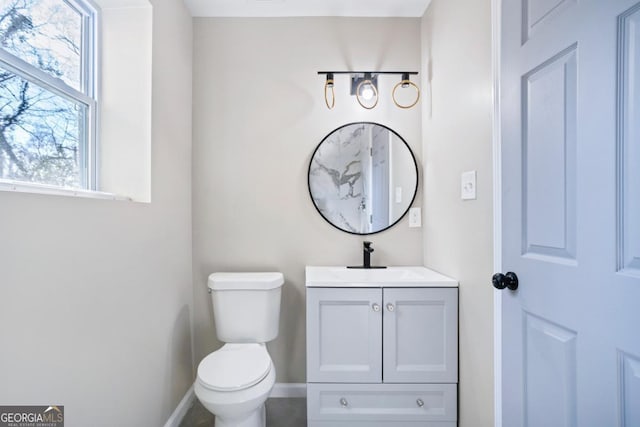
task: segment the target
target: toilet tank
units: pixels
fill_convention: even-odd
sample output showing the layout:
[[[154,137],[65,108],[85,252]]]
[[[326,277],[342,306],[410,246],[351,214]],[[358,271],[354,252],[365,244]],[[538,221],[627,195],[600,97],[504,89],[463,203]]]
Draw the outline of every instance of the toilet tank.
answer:
[[[270,341],[277,337],[279,330],[279,320],[281,296],[281,290],[284,280],[282,273],[276,272],[265,272],[263,273],[214,273],[209,276],[208,286],[211,291],[213,309],[216,331],[218,339],[227,343],[262,343]]]

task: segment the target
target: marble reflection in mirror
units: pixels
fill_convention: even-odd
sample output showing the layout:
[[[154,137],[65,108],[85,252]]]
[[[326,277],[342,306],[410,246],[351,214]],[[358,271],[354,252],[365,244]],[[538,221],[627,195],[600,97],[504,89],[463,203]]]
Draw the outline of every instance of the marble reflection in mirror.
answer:
[[[310,195],[317,210],[332,225],[344,231],[355,234],[372,234],[388,228],[400,220],[408,210],[416,194],[418,178],[416,161],[410,149],[404,140],[390,128],[375,123],[361,122],[344,125],[330,133],[318,146],[311,159],[308,178]]]

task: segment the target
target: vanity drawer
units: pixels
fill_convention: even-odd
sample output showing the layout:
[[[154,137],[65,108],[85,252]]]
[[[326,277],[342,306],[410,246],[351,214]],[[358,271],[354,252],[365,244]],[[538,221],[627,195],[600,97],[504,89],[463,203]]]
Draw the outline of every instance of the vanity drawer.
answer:
[[[310,427],[329,427],[367,425],[401,426],[412,425],[447,427],[456,425],[457,415],[457,384],[307,384],[307,414]]]

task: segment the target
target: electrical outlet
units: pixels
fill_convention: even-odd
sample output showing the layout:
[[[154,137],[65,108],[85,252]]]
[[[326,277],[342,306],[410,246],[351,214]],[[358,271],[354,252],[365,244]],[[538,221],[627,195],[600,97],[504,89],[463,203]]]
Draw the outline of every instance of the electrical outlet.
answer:
[[[409,226],[410,228],[414,228],[421,227],[421,208],[417,207],[416,207],[409,209]]]
[[[476,172],[474,169],[473,171],[463,172],[461,176],[461,200],[476,200]]]

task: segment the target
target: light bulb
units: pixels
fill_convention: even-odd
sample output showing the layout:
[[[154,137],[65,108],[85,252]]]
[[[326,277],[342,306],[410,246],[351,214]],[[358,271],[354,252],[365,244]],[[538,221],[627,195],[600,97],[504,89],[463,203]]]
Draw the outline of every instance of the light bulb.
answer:
[[[371,100],[374,96],[374,92],[370,85],[367,85],[362,89],[361,94],[362,98],[366,100]]]

